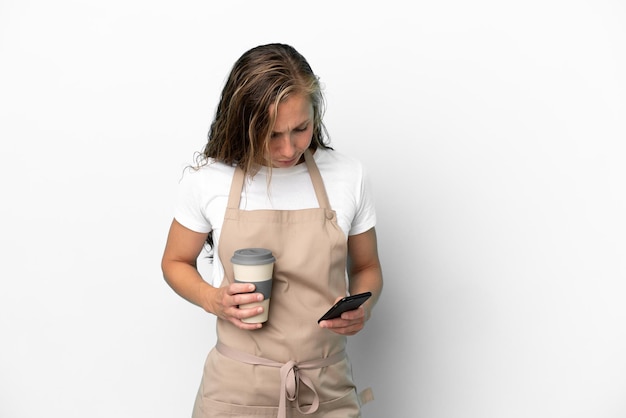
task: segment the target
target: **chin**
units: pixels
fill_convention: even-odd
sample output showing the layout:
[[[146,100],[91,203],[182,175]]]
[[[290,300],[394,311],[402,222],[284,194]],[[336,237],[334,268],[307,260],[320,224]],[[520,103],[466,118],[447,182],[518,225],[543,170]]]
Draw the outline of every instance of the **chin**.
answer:
[[[297,160],[292,160],[294,161],[284,162],[274,162],[273,167],[278,168],[289,168],[294,166],[297,165]]]
[[[277,168],[287,168],[292,167],[304,162],[304,156],[302,153],[300,156],[288,161],[282,160],[272,160],[272,167]]]

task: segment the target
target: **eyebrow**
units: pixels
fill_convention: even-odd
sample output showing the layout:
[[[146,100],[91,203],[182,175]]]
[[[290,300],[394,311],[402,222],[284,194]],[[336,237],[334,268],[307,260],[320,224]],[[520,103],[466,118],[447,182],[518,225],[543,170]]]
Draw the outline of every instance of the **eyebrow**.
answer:
[[[311,122],[311,119],[309,118],[302,122],[296,125],[295,125],[294,129],[302,128],[303,127],[307,125]],[[271,134],[280,134],[284,132],[285,131],[280,131],[272,130]]]

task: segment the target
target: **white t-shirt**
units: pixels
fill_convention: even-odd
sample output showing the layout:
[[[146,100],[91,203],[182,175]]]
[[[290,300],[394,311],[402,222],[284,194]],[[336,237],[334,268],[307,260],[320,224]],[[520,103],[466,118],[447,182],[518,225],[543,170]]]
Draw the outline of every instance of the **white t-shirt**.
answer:
[[[333,150],[318,149],[314,154],[314,158],[321,174],[331,207],[337,214],[338,223],[346,237],[364,232],[375,226],[376,220],[374,203],[362,165],[358,160]],[[214,254],[217,255],[219,240],[234,171],[234,167],[217,162],[211,162],[197,170],[191,169],[186,170],[180,183],[174,217],[182,225],[196,232],[205,233],[213,230]],[[294,210],[320,207],[306,166],[304,163],[289,168],[271,168],[271,181],[267,184],[269,171],[265,166],[251,179],[246,177],[241,196],[240,209],[245,210],[273,209],[278,210]],[[211,276],[206,279],[215,286],[219,286],[223,277],[223,270],[219,257],[215,256]]]

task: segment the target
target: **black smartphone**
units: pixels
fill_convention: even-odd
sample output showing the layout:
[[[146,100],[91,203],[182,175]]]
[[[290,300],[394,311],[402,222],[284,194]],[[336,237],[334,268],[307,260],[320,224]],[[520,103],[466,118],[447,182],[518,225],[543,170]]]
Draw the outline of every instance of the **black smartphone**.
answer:
[[[324,320],[333,319],[339,317],[344,312],[356,309],[363,303],[371,296],[371,292],[365,292],[363,293],[346,296],[333,305],[318,321],[318,323]]]

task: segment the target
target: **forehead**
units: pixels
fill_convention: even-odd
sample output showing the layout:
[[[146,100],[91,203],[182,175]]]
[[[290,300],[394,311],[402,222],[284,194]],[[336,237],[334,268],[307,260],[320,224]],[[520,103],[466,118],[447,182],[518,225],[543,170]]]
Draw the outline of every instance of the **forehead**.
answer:
[[[276,117],[275,126],[278,127],[283,124],[291,125],[303,123],[312,117],[313,113],[313,104],[309,97],[304,95],[299,94],[297,95],[289,96],[279,103],[276,109],[277,110]],[[272,106],[271,112],[272,114],[274,109]]]

